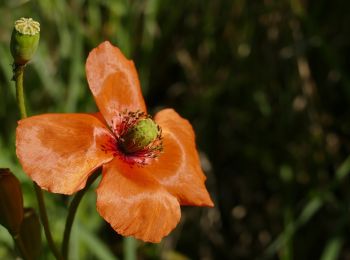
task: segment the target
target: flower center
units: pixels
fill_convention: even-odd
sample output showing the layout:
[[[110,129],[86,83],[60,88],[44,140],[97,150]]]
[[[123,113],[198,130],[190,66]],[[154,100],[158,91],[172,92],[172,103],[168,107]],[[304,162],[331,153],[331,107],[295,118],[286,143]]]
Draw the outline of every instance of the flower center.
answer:
[[[156,123],[150,118],[145,118],[147,119],[142,119],[137,122],[134,126],[130,127],[126,133],[121,137],[119,145],[127,154],[134,153],[145,148],[146,147],[157,138],[158,134],[158,127]]]
[[[155,123],[150,116],[142,112],[124,112],[112,119],[112,128],[114,133],[117,138],[116,148],[119,156],[129,163],[143,165],[147,164],[154,158],[158,157],[162,150],[162,135],[160,126]]]

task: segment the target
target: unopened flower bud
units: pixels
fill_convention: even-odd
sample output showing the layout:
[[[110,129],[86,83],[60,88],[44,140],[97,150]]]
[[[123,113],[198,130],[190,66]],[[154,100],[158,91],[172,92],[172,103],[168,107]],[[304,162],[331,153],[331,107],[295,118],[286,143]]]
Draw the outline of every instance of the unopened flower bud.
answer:
[[[127,153],[133,153],[143,149],[152,142],[156,139],[159,133],[159,128],[157,124],[150,118],[141,119],[122,136],[123,140],[121,144],[122,149]]]
[[[24,216],[23,221],[21,226],[20,235],[27,253],[31,260],[32,259],[39,259],[39,258],[41,251],[41,228],[40,221],[38,216],[33,208],[25,208],[24,211]]]
[[[19,234],[21,224],[23,219],[23,198],[22,193],[19,182],[9,169],[0,168],[0,224],[7,228],[9,232],[13,235]]]
[[[10,46],[12,55],[14,59],[14,65],[24,65],[31,59],[35,52],[37,48],[39,42],[40,34],[40,23],[35,21],[31,18],[21,18],[15,22],[14,27],[11,38],[11,42]]]

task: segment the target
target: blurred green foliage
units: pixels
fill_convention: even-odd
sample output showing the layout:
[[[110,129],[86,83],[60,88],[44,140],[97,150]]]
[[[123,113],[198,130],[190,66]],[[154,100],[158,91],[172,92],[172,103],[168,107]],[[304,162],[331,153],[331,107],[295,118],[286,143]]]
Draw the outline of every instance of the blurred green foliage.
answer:
[[[349,221],[350,190],[349,185],[350,156],[350,110],[348,106],[350,99],[349,61],[350,27],[349,5],[346,1],[276,0],[253,1],[233,0],[195,0],[191,1],[149,0],[69,0],[16,0],[8,1],[0,0],[0,167],[10,167],[24,183],[25,205],[36,205],[30,182],[19,167],[14,154],[14,134],[18,113],[15,108],[14,89],[11,79],[11,60],[9,44],[13,23],[19,16],[32,17],[41,23],[41,40],[37,54],[27,69],[25,77],[25,88],[30,114],[53,112],[87,112],[97,110],[86,83],[84,65],[88,52],[104,40],[109,40],[135,61],[149,110],[154,112],[163,107],[172,107],[191,121],[197,134],[197,143],[208,179],[207,184],[216,204],[214,209],[184,208],[181,224],[159,245],[151,245],[138,242],[138,255],[140,259],[318,259],[326,260],[350,258]],[[110,259],[123,256],[121,240],[95,212],[95,196],[92,189],[83,200],[73,233],[71,251],[72,259]],[[60,242],[69,198],[46,193],[51,223],[56,241]],[[12,256],[12,242],[5,230],[0,229],[0,259]],[[46,247],[42,257],[46,259],[51,256]]]

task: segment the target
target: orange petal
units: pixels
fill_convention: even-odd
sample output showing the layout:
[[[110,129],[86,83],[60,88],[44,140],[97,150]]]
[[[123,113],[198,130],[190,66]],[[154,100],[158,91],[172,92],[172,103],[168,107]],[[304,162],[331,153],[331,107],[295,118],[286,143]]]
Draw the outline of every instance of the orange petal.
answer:
[[[85,114],[44,114],[24,119],[19,121],[16,133],[16,152],[24,171],[32,179],[42,188],[51,192],[66,194],[71,194],[83,188],[89,175],[97,168],[108,161],[112,160],[113,156],[110,152],[104,152],[100,145],[108,145],[114,138],[104,124],[93,115]]]
[[[103,175],[102,180],[97,190],[97,209],[100,215],[120,234],[124,236],[133,236],[144,241],[151,242],[158,242],[172,230],[179,221],[181,213],[179,204],[176,198],[163,189],[153,177],[147,174],[139,175],[133,172],[138,167],[132,167],[116,158],[112,162],[103,166]]]
[[[161,126],[163,135],[163,153],[159,156],[158,160],[142,168],[137,169],[139,175],[146,173],[151,174],[170,192],[179,199],[181,205],[212,206],[214,205],[207,191],[204,183],[206,178],[201,168],[198,154],[196,149],[194,132],[189,122],[181,117],[173,109],[165,109],[156,114],[155,121]]]
[[[134,111],[140,110],[146,112],[146,108],[142,94],[136,69],[133,62],[127,59],[118,48],[113,46],[110,42],[106,41],[101,44],[96,48],[91,51],[87,59],[86,66],[87,80],[98,107],[108,123],[111,124],[112,119],[117,113],[125,110]]]

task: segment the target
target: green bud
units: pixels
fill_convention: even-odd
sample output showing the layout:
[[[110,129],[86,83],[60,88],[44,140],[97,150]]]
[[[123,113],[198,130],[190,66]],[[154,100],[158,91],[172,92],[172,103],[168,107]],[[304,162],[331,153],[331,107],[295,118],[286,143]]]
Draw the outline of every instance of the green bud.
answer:
[[[12,33],[10,45],[12,57],[13,55],[15,65],[24,65],[31,59],[35,52],[38,46],[40,35],[40,23],[35,21],[31,18],[21,18],[15,22],[14,29]]]
[[[138,121],[135,125],[128,130],[126,134],[122,136],[123,141],[121,142],[121,146],[127,154],[128,153],[132,153],[140,150],[144,148],[157,138],[159,131],[158,125],[151,119],[149,118],[145,118],[147,119],[142,119]]]
[[[38,217],[33,208],[25,208],[24,213],[24,218],[21,226],[20,235],[27,253],[30,259],[39,259],[39,258],[41,251],[42,244],[40,243],[42,242],[41,237],[41,226],[40,221]]]
[[[23,198],[21,189],[20,184],[16,177],[13,175],[9,169],[0,168],[0,224],[7,228],[9,232],[13,235],[17,235],[19,233],[21,224],[23,219]]]

